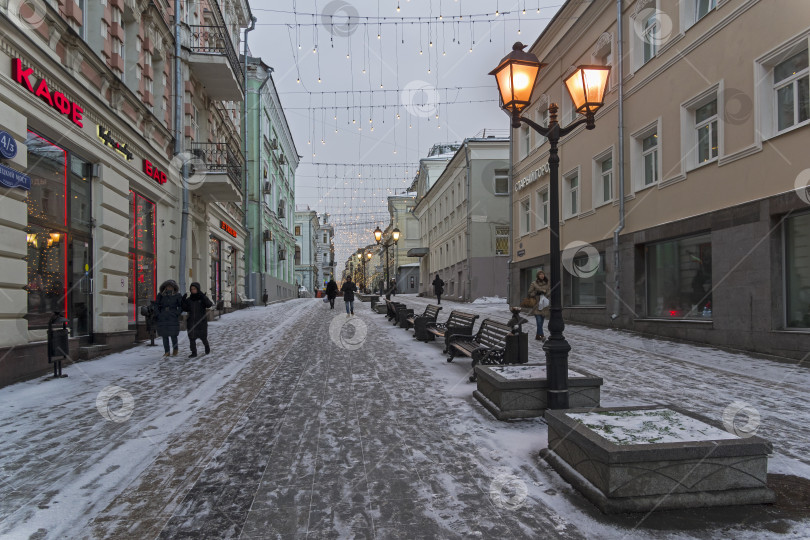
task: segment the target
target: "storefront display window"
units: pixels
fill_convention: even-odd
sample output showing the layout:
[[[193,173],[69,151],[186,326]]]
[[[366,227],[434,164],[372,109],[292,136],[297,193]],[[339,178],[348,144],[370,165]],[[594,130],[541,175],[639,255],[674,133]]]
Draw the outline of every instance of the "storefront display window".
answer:
[[[593,257],[586,254],[574,258],[572,264],[577,276],[565,270],[563,277],[563,284],[564,302],[566,306],[606,306],[606,277],[604,253],[599,253],[598,265],[594,264]]]
[[[129,274],[129,323],[144,322],[144,318],[140,312],[141,306],[148,306],[156,296],[156,263],[155,259],[156,251],[156,208],[154,203],[137,193],[130,191],[130,240],[129,251],[130,255]]]
[[[645,247],[645,255],[647,278],[647,316],[661,318],[712,319],[712,272],[711,239],[709,234],[651,244]]]
[[[787,293],[786,304],[786,322],[788,328],[810,328],[810,213],[789,218],[785,220],[786,232],[785,236],[786,246],[785,260],[786,274],[786,289]]]
[[[216,238],[211,238],[210,243],[211,269],[211,293],[214,299],[217,301],[221,300],[222,289],[221,288],[221,241]]]
[[[32,186],[27,201],[28,216],[27,235],[27,275],[28,311],[26,316],[31,330],[47,328],[48,322],[55,312],[69,319],[72,336],[89,335],[92,331],[92,239],[90,234],[91,220],[91,185],[88,176],[89,164],[41,135],[29,131],[27,136],[28,170]]]

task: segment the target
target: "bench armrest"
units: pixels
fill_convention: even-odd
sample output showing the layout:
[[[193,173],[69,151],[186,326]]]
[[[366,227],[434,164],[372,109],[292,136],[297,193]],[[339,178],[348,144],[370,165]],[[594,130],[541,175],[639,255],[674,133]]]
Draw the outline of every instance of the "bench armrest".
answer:
[[[474,341],[475,336],[471,334],[453,334],[447,337],[447,344],[448,346],[452,344],[456,341]]]

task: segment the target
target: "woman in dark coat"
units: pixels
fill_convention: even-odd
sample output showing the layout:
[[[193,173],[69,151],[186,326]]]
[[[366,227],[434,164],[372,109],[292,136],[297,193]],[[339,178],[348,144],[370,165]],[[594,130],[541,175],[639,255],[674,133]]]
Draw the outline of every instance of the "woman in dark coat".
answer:
[[[210,347],[207,338],[207,309],[212,307],[213,303],[201,290],[200,283],[194,282],[190,284],[190,296],[183,295],[182,309],[188,313],[188,317],[186,321],[190,348],[191,352],[189,358],[197,357],[196,339],[200,339],[205,349],[205,354],[210,354]]]
[[[440,300],[443,293],[444,282],[437,273],[435,278],[432,283],[434,288],[434,292],[437,298],[437,302],[440,306],[441,301]]]
[[[182,312],[182,300],[177,283],[173,280],[168,280],[160,285],[158,296],[153,304],[156,314],[157,333],[163,338],[164,352],[164,357],[168,357],[170,353],[169,343],[171,338],[172,348],[171,356],[175,356],[179,353],[178,344],[178,336],[180,327],[179,318]]]
[[[334,277],[330,277],[330,281],[326,284],[326,295],[329,301],[330,309],[334,309],[335,298],[336,298],[338,292],[338,288],[337,284],[334,279]]]
[[[349,317],[354,314],[353,306],[354,304],[354,293],[358,290],[357,287],[350,277],[348,277],[341,288],[341,292],[343,293],[343,298],[345,302],[347,317]]]

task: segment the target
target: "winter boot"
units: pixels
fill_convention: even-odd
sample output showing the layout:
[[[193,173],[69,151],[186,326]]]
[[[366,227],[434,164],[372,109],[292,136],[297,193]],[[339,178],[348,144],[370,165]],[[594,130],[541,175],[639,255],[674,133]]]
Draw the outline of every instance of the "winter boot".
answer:
[[[187,357],[189,358],[193,358],[197,357],[197,353],[195,352],[193,353],[192,353]]]
[[[172,354],[172,356],[177,356],[179,352],[179,348],[174,348]]]

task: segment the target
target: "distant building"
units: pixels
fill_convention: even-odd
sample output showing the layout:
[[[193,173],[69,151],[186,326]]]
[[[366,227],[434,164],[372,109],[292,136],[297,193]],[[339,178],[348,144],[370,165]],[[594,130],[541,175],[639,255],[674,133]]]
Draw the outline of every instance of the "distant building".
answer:
[[[334,246],[334,226],[328,222],[329,214],[323,214],[323,222],[319,224],[319,228],[316,237],[317,248],[316,249],[316,256],[319,278],[318,288],[323,289],[335,271]]]
[[[304,207],[295,211],[294,234],[296,242],[294,249],[294,260],[295,276],[297,284],[306,288],[308,292],[314,294],[319,282],[319,271],[317,259],[318,249],[317,235],[319,228],[319,219],[316,211]]]
[[[431,160],[421,160],[417,194],[418,200],[414,211],[421,233],[418,249],[410,252],[421,255],[419,292],[433,295],[432,280],[439,274],[445,283],[444,292],[446,296],[466,301],[485,296],[506,296],[510,229],[509,218],[509,139],[500,137],[467,138],[448,161],[436,180],[431,183]]]

